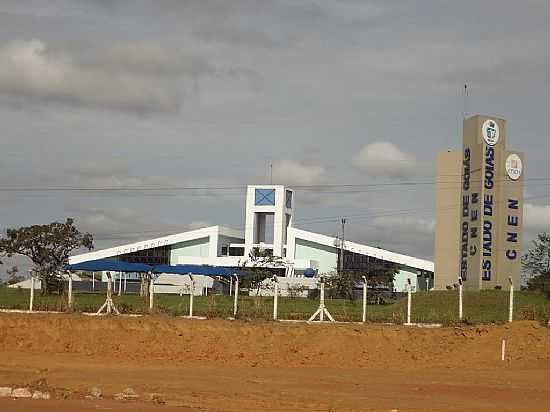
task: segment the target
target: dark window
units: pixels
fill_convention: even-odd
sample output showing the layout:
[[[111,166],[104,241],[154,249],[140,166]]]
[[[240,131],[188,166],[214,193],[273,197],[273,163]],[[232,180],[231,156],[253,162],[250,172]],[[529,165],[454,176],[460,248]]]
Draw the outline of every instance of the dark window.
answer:
[[[149,249],[141,250],[118,256],[118,260],[125,261],[131,263],[141,263],[153,265],[165,264],[169,264],[170,246],[163,246]]]
[[[230,247],[229,251],[229,255],[232,256],[243,256],[244,254],[244,247]]]
[[[287,190],[286,193],[286,208],[291,209],[292,207],[292,198],[293,192],[289,190]]]

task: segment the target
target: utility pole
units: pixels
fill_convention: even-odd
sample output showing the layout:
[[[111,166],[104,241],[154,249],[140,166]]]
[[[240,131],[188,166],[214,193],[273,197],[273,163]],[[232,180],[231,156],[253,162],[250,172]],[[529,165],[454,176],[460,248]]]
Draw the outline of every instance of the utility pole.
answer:
[[[339,272],[343,274],[344,266],[344,247],[345,231],[345,227],[346,219],[342,217],[341,222],[341,234],[340,251]]]

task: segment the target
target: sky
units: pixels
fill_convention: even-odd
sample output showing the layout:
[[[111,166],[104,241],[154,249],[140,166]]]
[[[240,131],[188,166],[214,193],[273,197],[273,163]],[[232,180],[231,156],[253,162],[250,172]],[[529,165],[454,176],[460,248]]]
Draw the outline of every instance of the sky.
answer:
[[[100,0],[3,0],[0,4],[0,230],[74,218],[79,228],[94,235],[96,249],[213,224],[242,228],[244,223],[244,187],[248,184],[280,183],[296,188],[295,226],[329,235],[338,234],[340,217],[347,217],[346,238],[431,260],[435,222],[435,159],[438,151],[461,148],[462,115],[480,113],[507,119],[509,148],[526,152],[525,245],[540,231],[550,230],[550,173],[546,169],[550,143],[546,121],[550,102],[550,2],[499,0],[325,0],[136,0],[132,1]],[[28,190],[38,188],[107,188],[119,190]],[[462,91],[466,82],[469,90],[467,99]]]

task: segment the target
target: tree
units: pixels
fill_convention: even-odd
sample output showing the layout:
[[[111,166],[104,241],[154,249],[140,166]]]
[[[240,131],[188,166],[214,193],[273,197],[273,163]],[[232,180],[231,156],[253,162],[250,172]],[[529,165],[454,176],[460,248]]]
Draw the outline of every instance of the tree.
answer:
[[[327,288],[331,289],[331,294],[335,297],[344,297],[351,300],[355,299],[354,291],[356,287],[362,280],[362,276],[367,274],[358,271],[348,270],[341,270],[343,271],[330,273],[326,279]]]
[[[550,273],[550,234],[544,232],[537,235],[537,239],[533,240],[533,247],[522,257],[522,270],[527,279],[536,276]]]
[[[282,258],[272,255],[271,251],[258,248],[253,248],[249,254],[248,259],[242,262],[240,266],[242,267],[243,271],[247,272],[247,276],[243,277],[241,284],[244,288],[248,288],[250,290],[256,290],[256,295],[259,295],[262,284],[264,280],[272,277],[284,265]]]
[[[8,285],[12,285],[20,282],[24,280],[24,276],[18,274],[19,271],[17,266],[13,266],[5,272],[8,275],[8,279],[6,283]]]
[[[399,271],[399,267],[397,265],[385,262],[378,264],[374,264],[365,271],[345,269],[339,273],[334,273],[327,277],[327,286],[332,289],[334,295],[347,298],[351,300],[355,300],[355,290],[363,281],[363,275],[367,280],[369,287],[376,293],[382,290],[392,290],[395,276]]]
[[[93,236],[88,233],[82,233],[75,227],[73,219],[68,218],[65,223],[54,222],[46,225],[36,225],[14,229],[8,229],[5,237],[0,237],[0,256],[22,255],[27,257],[33,262],[35,271],[41,281],[42,287],[42,294],[48,294],[55,290],[60,290],[61,271],[68,262],[69,256],[72,251],[82,248],[93,249]]]
[[[544,232],[537,235],[537,239],[533,240],[533,247],[522,257],[522,269],[525,279],[526,277],[528,288],[529,290],[538,291],[547,294],[550,298],[550,234]]]
[[[528,290],[530,290],[544,293],[548,297],[550,298],[550,273],[547,273],[539,275],[533,277],[528,280]]]

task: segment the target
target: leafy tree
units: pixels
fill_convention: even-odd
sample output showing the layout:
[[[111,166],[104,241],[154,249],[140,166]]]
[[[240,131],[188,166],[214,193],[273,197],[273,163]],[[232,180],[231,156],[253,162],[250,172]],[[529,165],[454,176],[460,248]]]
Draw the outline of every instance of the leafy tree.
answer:
[[[528,290],[536,291],[544,293],[550,297],[550,234],[541,232],[533,242],[533,247],[522,257],[522,269],[524,277],[527,280]]]
[[[355,299],[354,291],[357,285],[362,281],[362,277],[366,273],[350,270],[344,270],[339,272],[333,272],[326,277],[326,284],[329,289],[331,289],[330,294],[334,297],[344,297],[351,300]]]
[[[382,290],[393,290],[393,284],[395,277],[395,275],[399,273],[399,265],[388,262],[380,262],[380,264],[375,263],[374,268],[368,271],[367,278],[368,282],[371,287],[375,289]]]
[[[5,272],[8,275],[8,279],[6,283],[8,285],[12,285],[20,282],[24,280],[24,276],[18,274],[19,271],[17,266],[13,266]]]
[[[244,288],[248,288],[250,290],[256,290],[256,295],[259,295],[263,280],[273,277],[284,265],[282,258],[272,255],[271,251],[258,248],[253,248],[249,254],[248,258],[239,265],[248,274],[242,278],[241,284]]]
[[[363,275],[367,280],[368,286],[376,293],[382,290],[392,290],[395,276],[399,271],[399,267],[393,264],[382,262],[383,263],[373,265],[369,269],[364,271],[358,270],[344,270],[339,273],[334,273],[327,277],[327,286],[332,289],[332,294],[336,296],[344,297],[351,300],[355,300],[355,290],[363,281]]]
[[[41,281],[42,289],[42,294],[50,293],[55,290],[60,290],[61,271],[67,263],[71,252],[80,248],[93,249],[93,236],[88,233],[82,233],[75,227],[73,219],[68,218],[65,223],[54,222],[46,225],[36,225],[14,229],[8,229],[5,237],[0,237],[0,256],[22,255],[27,257],[33,262],[35,271]]]
[[[550,234],[544,232],[537,235],[537,239],[533,240],[533,247],[522,257],[522,269],[527,278],[528,279],[535,276],[544,275],[550,273]]]
[[[544,293],[546,296],[550,297],[550,273],[546,273],[539,275],[535,276],[528,280],[528,290],[531,290]]]

